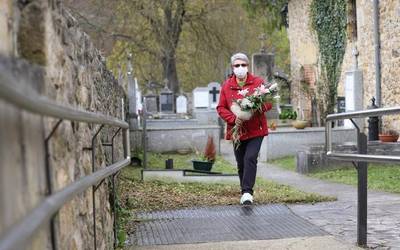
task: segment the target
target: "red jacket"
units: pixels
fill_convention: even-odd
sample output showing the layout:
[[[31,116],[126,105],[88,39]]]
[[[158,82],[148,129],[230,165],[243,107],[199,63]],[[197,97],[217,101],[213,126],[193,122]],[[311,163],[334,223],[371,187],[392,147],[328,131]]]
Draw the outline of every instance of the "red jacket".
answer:
[[[235,124],[236,116],[232,113],[230,109],[233,99],[239,99],[243,97],[238,94],[239,90],[245,89],[249,89],[249,94],[253,93],[255,88],[259,86],[265,81],[261,78],[248,73],[246,81],[244,86],[240,87],[237,83],[234,75],[226,80],[223,85],[220,94],[219,104],[216,108],[219,115],[222,119],[226,121],[227,127],[226,135],[225,139],[230,140],[231,138],[231,132],[232,128]],[[245,140],[256,137],[264,136],[268,135],[267,120],[264,113],[272,108],[272,103],[264,103],[262,112],[255,112],[250,120],[243,122],[244,133],[240,138],[240,140]]]

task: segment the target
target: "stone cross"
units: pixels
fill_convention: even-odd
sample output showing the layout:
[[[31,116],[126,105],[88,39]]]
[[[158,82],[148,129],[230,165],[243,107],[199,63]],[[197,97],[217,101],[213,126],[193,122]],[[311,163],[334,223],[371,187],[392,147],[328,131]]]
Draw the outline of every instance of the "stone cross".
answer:
[[[213,87],[212,90],[209,91],[210,95],[211,93],[213,97],[212,96],[213,102],[216,102],[217,98],[217,95],[221,92],[215,87]]]
[[[260,40],[261,44],[261,48],[260,51],[261,53],[265,53],[266,51],[265,42],[267,39],[267,37],[265,33],[263,33],[259,35],[258,40]]]
[[[219,83],[217,82],[213,82],[209,83],[207,87],[208,87],[209,99],[209,107],[211,108],[215,108],[217,105],[219,101],[219,95],[221,87]]]

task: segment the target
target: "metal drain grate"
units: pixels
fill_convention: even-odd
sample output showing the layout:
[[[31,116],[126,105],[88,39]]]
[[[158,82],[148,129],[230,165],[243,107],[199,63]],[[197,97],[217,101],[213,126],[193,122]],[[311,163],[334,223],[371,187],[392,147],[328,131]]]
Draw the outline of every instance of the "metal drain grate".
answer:
[[[144,213],[139,214],[139,218],[151,220],[139,224],[135,233],[132,237],[132,243],[139,245],[150,245],[173,244],[193,243],[244,240],[260,240],[325,235],[327,233],[296,215],[284,205],[262,205],[249,207],[235,206],[221,206],[208,208],[188,209],[158,212]]]

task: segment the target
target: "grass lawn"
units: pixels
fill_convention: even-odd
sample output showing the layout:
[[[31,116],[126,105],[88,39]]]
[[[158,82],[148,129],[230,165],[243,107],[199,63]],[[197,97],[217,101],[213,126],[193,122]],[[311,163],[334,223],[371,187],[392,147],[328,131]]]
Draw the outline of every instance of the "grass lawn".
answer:
[[[286,156],[288,157],[284,157],[277,159],[275,159],[267,162],[280,167],[287,170],[295,171],[296,167],[295,164],[296,164],[294,156]]]
[[[165,210],[191,207],[195,207],[219,205],[235,205],[239,203],[240,195],[240,187],[236,184],[220,184],[198,183],[197,182],[189,183],[166,182],[154,180],[144,182],[140,180],[140,174],[141,168],[131,166],[122,170],[119,176],[119,214],[120,222],[122,227],[119,233],[120,242],[124,242],[126,235],[134,232],[135,225],[138,221],[135,217],[136,212],[143,211]],[[256,182],[254,199],[256,204],[277,203],[311,203],[336,200],[335,198],[302,192],[288,186],[283,185],[257,178]],[[169,158],[174,158],[174,168],[192,168],[189,160],[196,157],[191,155],[165,154],[150,154],[148,164],[149,168],[164,168],[165,160]],[[212,170],[227,173],[236,173],[236,169],[226,161],[221,158],[217,158],[215,165]]]
[[[386,191],[389,192],[400,193],[400,165],[388,164],[374,164],[370,163],[368,167],[368,188],[376,190]],[[308,176],[340,183],[348,184],[353,185],[357,185],[357,170],[353,167],[346,167],[340,169],[330,170],[326,170],[308,174]],[[290,170],[295,171],[295,157],[283,157],[285,158],[278,159],[271,161],[271,163],[280,167]]]
[[[368,169],[368,188],[371,189],[385,191],[389,192],[400,193],[400,165],[369,164]],[[318,172],[310,174],[310,176],[331,181],[353,185],[357,185],[357,170],[353,167],[346,168],[329,171]]]

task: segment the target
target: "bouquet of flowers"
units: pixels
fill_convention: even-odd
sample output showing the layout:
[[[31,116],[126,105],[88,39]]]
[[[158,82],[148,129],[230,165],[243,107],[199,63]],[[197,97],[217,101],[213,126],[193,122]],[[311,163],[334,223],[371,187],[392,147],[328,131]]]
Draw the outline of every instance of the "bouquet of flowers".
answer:
[[[278,94],[278,87],[276,83],[264,85],[263,83],[260,87],[255,88],[253,93],[249,94],[249,90],[247,89],[239,90],[238,93],[243,98],[234,100],[231,107],[231,111],[236,115],[236,117],[244,121],[250,120],[254,112],[258,111],[262,111],[264,103],[268,101],[273,102],[274,99],[279,99],[280,97]],[[241,135],[245,132],[242,126],[236,124],[232,129],[232,136],[233,142],[236,148],[240,145],[240,139]]]

